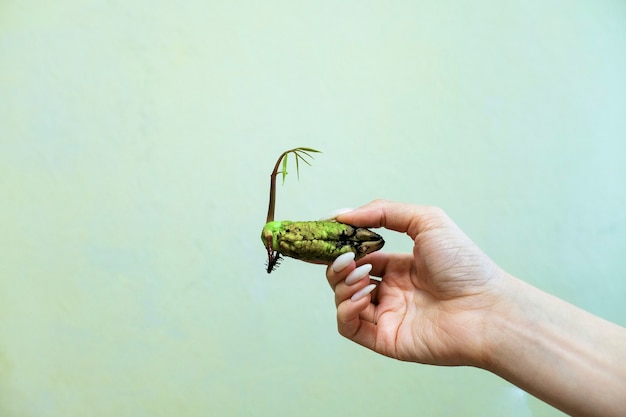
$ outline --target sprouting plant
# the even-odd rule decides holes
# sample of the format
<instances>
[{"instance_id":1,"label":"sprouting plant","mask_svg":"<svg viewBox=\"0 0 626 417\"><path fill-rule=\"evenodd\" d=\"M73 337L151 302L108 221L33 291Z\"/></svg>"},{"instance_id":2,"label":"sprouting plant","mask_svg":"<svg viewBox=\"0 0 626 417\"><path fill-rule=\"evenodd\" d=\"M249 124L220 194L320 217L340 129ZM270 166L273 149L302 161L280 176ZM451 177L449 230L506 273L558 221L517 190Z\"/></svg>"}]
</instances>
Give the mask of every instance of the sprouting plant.
<instances>
[{"instance_id":1,"label":"sprouting plant","mask_svg":"<svg viewBox=\"0 0 626 417\"><path fill-rule=\"evenodd\" d=\"M282 182L284 186L285 179L288 173L287 170L288 154L293 153L295 157L297 178L299 179L299 162L301 160L310 166L310 162L306 159L307 157L313 159L310 153L322 153L319 151L311 148L299 147L284 152L280 155L270 176L270 194L267 217L266 222L274 221L276 188L276 178L279 173L282 175ZM278 171L280 164L282 159L282 167L281 171Z\"/></svg>"},{"instance_id":2,"label":"sprouting plant","mask_svg":"<svg viewBox=\"0 0 626 417\"><path fill-rule=\"evenodd\" d=\"M288 154L294 154L296 163L296 171L299 179L299 162L302 161L308 165L311 165L307 158L313 159L312 153L321 152L312 148L300 147L283 152L279 157L270 176L270 193L266 223L261 234L261 238L267 250L268 258L266 271L270 273L278 266L281 260L281 254L293 258L315 263L330 263L338 256L347 252L354 252L356 260L383 247L384 241L381 236L367 229L333 221L274 221L276 201L276 177L280 172L284 184L287 173Z\"/></svg>"}]
</instances>

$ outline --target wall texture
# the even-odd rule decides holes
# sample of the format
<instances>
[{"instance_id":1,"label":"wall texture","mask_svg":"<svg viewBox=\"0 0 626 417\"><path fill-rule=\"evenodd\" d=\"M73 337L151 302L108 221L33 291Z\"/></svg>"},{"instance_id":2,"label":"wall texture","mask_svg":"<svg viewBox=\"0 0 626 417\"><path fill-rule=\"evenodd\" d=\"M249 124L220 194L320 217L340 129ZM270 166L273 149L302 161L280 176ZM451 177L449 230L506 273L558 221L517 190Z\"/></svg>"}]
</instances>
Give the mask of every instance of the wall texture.
<instances>
[{"instance_id":1,"label":"wall texture","mask_svg":"<svg viewBox=\"0 0 626 417\"><path fill-rule=\"evenodd\" d=\"M340 207L355 207L378 197L442 206L502 267L533 284L612 321L626 326L626 210L626 7L623 1L428 2L424 1L153 1L4 0L0 4L0 411L1 417L130 416L558 416L556 411L499 378L477 369L428 367L381 358L341 338L336 331L333 298L320 267L288 260L269 277L263 269L265 254L259 236L266 214L268 177L278 153L295 146L311 146L325 152L278 190L277 218L294 220L317 219ZM407 238L387 232L387 250L410 251Z\"/></svg>"}]
</instances>

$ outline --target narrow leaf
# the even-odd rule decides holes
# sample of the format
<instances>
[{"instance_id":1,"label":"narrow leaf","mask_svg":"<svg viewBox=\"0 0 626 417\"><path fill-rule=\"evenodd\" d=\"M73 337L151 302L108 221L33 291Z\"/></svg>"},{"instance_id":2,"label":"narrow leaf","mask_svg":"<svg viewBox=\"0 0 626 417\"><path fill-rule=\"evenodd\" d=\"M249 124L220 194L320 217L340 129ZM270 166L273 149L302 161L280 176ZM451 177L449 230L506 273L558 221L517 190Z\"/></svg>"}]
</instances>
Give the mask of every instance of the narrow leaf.
<instances>
[{"instance_id":1,"label":"narrow leaf","mask_svg":"<svg viewBox=\"0 0 626 417\"><path fill-rule=\"evenodd\" d=\"M287 164L288 154L289 153L285 154L284 159L283 157L282 169L281 174L282 172L282 178L283 186L287 173Z\"/></svg>"},{"instance_id":2,"label":"narrow leaf","mask_svg":"<svg viewBox=\"0 0 626 417\"><path fill-rule=\"evenodd\" d=\"M301 148L297 148L297 150L301 150L301 151L317 153L323 153L320 151L312 148L304 147L299 147Z\"/></svg>"},{"instance_id":3,"label":"narrow leaf","mask_svg":"<svg viewBox=\"0 0 626 417\"><path fill-rule=\"evenodd\" d=\"M296 154L297 156L298 157L304 162L308 165L311 166L311 164L302 156L298 154Z\"/></svg>"},{"instance_id":4,"label":"narrow leaf","mask_svg":"<svg viewBox=\"0 0 626 417\"><path fill-rule=\"evenodd\" d=\"M295 155L296 164L297 176L299 182L299 161L300 159L298 154L296 152Z\"/></svg>"}]
</instances>

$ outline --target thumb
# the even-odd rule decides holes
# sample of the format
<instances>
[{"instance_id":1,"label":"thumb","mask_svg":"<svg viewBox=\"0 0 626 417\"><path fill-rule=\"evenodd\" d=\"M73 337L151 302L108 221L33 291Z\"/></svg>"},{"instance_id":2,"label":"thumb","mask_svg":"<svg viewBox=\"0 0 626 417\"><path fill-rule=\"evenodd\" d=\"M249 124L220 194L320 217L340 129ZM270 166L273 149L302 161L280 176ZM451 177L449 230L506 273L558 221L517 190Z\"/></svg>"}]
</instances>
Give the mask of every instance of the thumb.
<instances>
[{"instance_id":1,"label":"thumb","mask_svg":"<svg viewBox=\"0 0 626 417\"><path fill-rule=\"evenodd\" d=\"M373 228L382 227L399 232L406 233L413 239L420 233L440 225L446 216L441 209L434 207L402 203L384 200L375 200L357 209L342 213L336 216L336 220L344 223L348 223L358 227L369 227Z\"/></svg>"}]
</instances>

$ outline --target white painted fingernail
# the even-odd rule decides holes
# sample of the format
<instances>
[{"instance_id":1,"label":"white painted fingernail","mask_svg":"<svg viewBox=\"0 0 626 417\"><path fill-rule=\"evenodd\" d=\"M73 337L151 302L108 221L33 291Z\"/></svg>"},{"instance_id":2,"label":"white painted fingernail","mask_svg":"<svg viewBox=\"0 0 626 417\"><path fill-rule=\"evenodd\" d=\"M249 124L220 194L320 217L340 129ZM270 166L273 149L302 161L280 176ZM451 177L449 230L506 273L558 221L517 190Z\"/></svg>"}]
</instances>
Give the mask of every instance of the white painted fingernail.
<instances>
[{"instance_id":1,"label":"white painted fingernail","mask_svg":"<svg viewBox=\"0 0 626 417\"><path fill-rule=\"evenodd\" d=\"M335 219L339 215L347 213L354 210L351 208L343 208L332 211L328 216L327 216L322 219L325 220L331 220Z\"/></svg>"},{"instance_id":2,"label":"white painted fingernail","mask_svg":"<svg viewBox=\"0 0 626 417\"><path fill-rule=\"evenodd\" d=\"M376 288L376 284L371 284L358 291L351 297L351 301L355 302L361 299L369 294Z\"/></svg>"},{"instance_id":3,"label":"white painted fingernail","mask_svg":"<svg viewBox=\"0 0 626 417\"><path fill-rule=\"evenodd\" d=\"M368 275L372 268L372 264L365 264L356 268L347 275L345 282L347 285L351 285Z\"/></svg>"},{"instance_id":4,"label":"white painted fingernail","mask_svg":"<svg viewBox=\"0 0 626 417\"><path fill-rule=\"evenodd\" d=\"M349 265L354 259L356 255L352 252L346 252L336 258L331 267L334 272L339 272Z\"/></svg>"}]
</instances>

